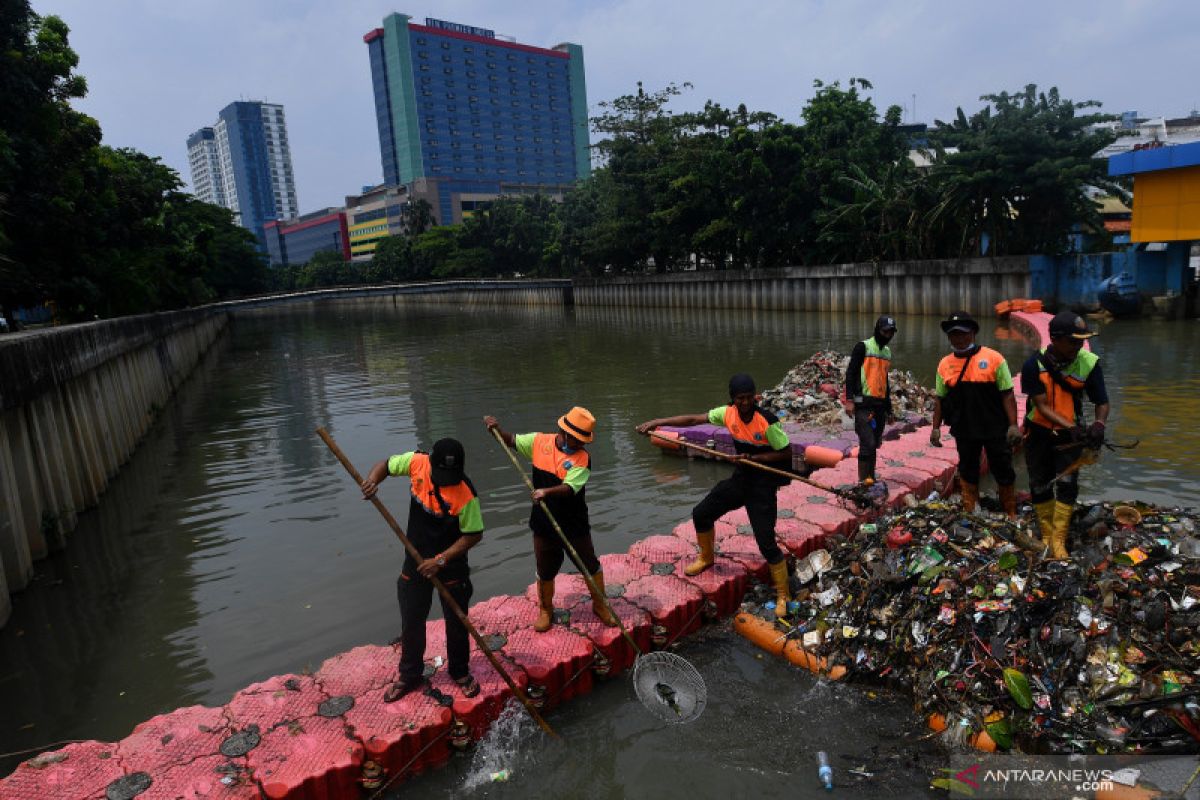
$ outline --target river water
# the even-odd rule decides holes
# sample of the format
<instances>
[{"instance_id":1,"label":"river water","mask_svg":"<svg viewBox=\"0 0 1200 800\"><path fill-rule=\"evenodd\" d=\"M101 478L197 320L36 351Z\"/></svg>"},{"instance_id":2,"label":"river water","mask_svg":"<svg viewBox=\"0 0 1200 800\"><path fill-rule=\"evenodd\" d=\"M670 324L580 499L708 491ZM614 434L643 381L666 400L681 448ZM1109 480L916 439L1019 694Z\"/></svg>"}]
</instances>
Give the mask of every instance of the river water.
<instances>
[{"instance_id":1,"label":"river water","mask_svg":"<svg viewBox=\"0 0 1200 800\"><path fill-rule=\"evenodd\" d=\"M192 703L221 705L245 685L279 673L316 669L327 657L363 643L387 643L399 633L394 584L403 553L394 537L313 432L325 425L362 472L377 460L454 435L466 446L468 472L481 494L487 533L471 556L477 599L520 592L534 579L525 488L480 421L491 412L511 431L552 430L556 418L574 404L589 406L599 421L589 497L597 552L623 552L636 540L672 529L728 467L664 455L632 430L636 423L655 416L704 411L723 402L729 374L748 370L765 389L816 349L848 349L869 333L874 317L855 315L563 308L458 310L378 304L290 308L236 318L95 508L83 514L66 550L38 564L35 583L14 598L14 616L0 634L0 753L72 739L119 740L146 717ZM841 787L920 794L933 768L920 723L902 699L822 684L745 643L723 626L712 626L680 650L706 677L711 702L703 718L691 726L662 728L635 703L628 679L617 679L550 715L566 744L529 743L500 759L514 771L509 782L476 788L480 764L466 757L406 785L405 793L575 796L818 795L814 751L828 749ZM1109 454L1082 477L1082 497L1197 505L1200 322L1121 322L1106 324L1093 342L1104 363L1114 407L1108 430L1117 441L1141 440L1136 449ZM894 362L929 383L946 342L934 318L900 318ZM986 329L980 338L1006 355L1016 371L1029 346ZM381 496L404 524L408 484L402 478L385 483ZM0 775L13 770L20 757L0 758ZM874 779L846 774L864 764Z\"/></svg>"}]
</instances>

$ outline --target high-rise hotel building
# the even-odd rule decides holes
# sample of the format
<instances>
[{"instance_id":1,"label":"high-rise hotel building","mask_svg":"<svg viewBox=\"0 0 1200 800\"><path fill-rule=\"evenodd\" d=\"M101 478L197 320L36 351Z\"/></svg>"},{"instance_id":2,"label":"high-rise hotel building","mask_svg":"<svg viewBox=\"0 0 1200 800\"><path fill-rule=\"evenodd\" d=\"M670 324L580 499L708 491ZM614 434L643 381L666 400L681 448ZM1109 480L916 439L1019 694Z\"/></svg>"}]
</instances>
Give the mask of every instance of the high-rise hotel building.
<instances>
[{"instance_id":1,"label":"high-rise hotel building","mask_svg":"<svg viewBox=\"0 0 1200 800\"><path fill-rule=\"evenodd\" d=\"M539 193L560 195L590 173L588 122L582 46L568 43L545 49L498 38L494 31L431 19L415 25L407 14L390 14L380 27L363 36L369 50L385 186L407 186L409 197L429 197L441 224L453 224L499 195Z\"/></svg>"},{"instance_id":2,"label":"high-rise hotel building","mask_svg":"<svg viewBox=\"0 0 1200 800\"><path fill-rule=\"evenodd\" d=\"M299 215L283 106L276 104L240 101L230 104L220 111L216 125L200 129L187 138L193 192L201 200L233 210L237 222L255 234L260 242L265 242L263 225L271 221L292 219Z\"/></svg>"}]
</instances>

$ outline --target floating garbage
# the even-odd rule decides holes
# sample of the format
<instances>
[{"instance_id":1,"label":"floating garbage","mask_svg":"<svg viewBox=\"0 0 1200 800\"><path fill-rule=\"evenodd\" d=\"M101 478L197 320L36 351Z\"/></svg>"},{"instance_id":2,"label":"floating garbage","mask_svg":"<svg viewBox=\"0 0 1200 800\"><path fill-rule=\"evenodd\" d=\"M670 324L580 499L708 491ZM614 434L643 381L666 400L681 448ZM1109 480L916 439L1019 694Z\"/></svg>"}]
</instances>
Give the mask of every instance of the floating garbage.
<instances>
[{"instance_id":1,"label":"floating garbage","mask_svg":"<svg viewBox=\"0 0 1200 800\"><path fill-rule=\"evenodd\" d=\"M802 423L807 427L841 429L850 421L842 407L840 398L844 395L844 380L850 357L835 351L820 351L790 370L778 385L762 392L761 404L775 413L782 421ZM921 385L909 371L891 370L889 374L894 414L898 419L910 415L927 418L932 413L934 392Z\"/></svg>"},{"instance_id":2,"label":"floating garbage","mask_svg":"<svg viewBox=\"0 0 1200 800\"><path fill-rule=\"evenodd\" d=\"M759 623L775 626L773 635L755 634L764 642L798 650L791 661L820 664L822 673L844 672L846 680L886 685L912 694L917 708L948 741L988 749L1049 753L1200 753L1200 540L1196 536L1196 511L1132 503L1079 508L1073 519L1069 561L1050 561L1031 524L988 513L965 514L958 503L932 497L862 525L853 540L832 536L827 542L831 562L816 588L797 584L796 611L779 623L757 611L765 598L753 589L736 626L744 635ZM809 558L798 569L801 581L817 572Z\"/></svg>"}]
</instances>

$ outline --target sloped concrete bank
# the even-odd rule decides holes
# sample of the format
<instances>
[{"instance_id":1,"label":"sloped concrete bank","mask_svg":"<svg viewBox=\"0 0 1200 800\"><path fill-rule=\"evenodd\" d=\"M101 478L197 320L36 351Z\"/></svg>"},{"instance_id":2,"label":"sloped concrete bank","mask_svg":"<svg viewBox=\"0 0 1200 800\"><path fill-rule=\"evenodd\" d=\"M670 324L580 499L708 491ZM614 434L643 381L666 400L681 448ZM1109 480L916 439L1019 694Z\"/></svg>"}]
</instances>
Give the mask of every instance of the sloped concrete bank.
<instances>
[{"instance_id":1,"label":"sloped concrete bank","mask_svg":"<svg viewBox=\"0 0 1200 800\"><path fill-rule=\"evenodd\" d=\"M79 512L94 505L176 389L224 329L229 315L210 308L116 319L8 335L0 339L0 565L0 625L6 622L11 611L10 592L24 588L32 577L33 562L64 546Z\"/></svg>"},{"instance_id":2,"label":"sloped concrete bank","mask_svg":"<svg viewBox=\"0 0 1200 800\"><path fill-rule=\"evenodd\" d=\"M1012 297L1029 297L1030 282L1029 256L869 263L753 270L683 272L660 275L636 275L574 280L575 302L581 306L636 306L713 309L722 308L770 311L848 312L941 315L951 308L985 309Z\"/></svg>"}]
</instances>

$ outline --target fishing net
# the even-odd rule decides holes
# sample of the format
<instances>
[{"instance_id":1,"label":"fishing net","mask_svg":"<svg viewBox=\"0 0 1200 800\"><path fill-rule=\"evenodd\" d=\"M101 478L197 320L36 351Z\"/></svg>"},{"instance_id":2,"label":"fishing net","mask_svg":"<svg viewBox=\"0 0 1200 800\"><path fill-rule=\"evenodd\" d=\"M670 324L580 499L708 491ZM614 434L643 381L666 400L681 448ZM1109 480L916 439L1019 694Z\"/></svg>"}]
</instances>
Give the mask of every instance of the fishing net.
<instances>
[{"instance_id":1,"label":"fishing net","mask_svg":"<svg viewBox=\"0 0 1200 800\"><path fill-rule=\"evenodd\" d=\"M707 694L704 680L697 670L685 659L673 653L659 651L646 654L636 659L633 676L633 684L638 698L647 709L662 721L673 724L681 724L693 721L699 717L706 706Z\"/></svg>"}]
</instances>

